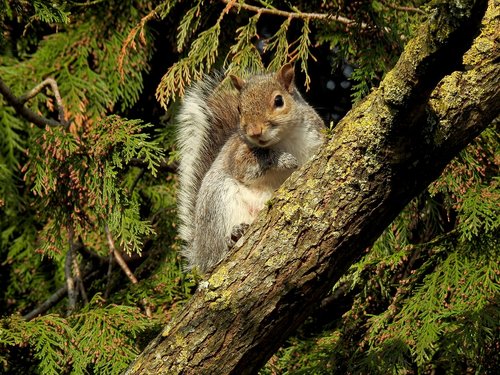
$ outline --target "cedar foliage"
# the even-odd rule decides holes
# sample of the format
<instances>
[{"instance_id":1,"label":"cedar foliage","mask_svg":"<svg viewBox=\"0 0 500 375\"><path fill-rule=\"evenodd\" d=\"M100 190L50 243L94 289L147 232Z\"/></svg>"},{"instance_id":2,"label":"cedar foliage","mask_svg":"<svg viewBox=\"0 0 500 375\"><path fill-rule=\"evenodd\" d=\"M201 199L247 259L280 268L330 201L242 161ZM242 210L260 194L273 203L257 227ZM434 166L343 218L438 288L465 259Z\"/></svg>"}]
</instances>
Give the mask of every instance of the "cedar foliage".
<instances>
[{"instance_id":1,"label":"cedar foliage","mask_svg":"<svg viewBox=\"0 0 500 375\"><path fill-rule=\"evenodd\" d=\"M108 374L120 373L191 293L195 282L183 273L175 236L175 153L172 120L178 98L182 96L189 84L215 68L238 74L264 69L275 70L286 61L293 60L305 86L318 91L319 76L312 73L320 65L336 72L347 61L356 67L350 76L352 102L360 100L394 63L415 26L421 21L428 6L424 1L298 1L293 3L278 1L103 1L1 1L0 78L19 97L50 76L57 81L69 127L39 127L29 123L0 96L0 277L3 287L0 296L0 371L7 373L76 374L85 373ZM499 280L499 146L498 123L493 124L452 162L436 182L406 207L361 261L356 264L332 290L331 305L325 304L268 363L261 373L428 373L439 371L454 373L493 373L498 364ZM50 87L29 100L25 106L47 118L57 118L57 103ZM125 259L137 280L131 282L113 259L112 244ZM40 316L32 313L36 307L53 300ZM321 18L326 15L344 17L339 21ZM155 103L155 95L165 114Z\"/></svg>"}]
</instances>

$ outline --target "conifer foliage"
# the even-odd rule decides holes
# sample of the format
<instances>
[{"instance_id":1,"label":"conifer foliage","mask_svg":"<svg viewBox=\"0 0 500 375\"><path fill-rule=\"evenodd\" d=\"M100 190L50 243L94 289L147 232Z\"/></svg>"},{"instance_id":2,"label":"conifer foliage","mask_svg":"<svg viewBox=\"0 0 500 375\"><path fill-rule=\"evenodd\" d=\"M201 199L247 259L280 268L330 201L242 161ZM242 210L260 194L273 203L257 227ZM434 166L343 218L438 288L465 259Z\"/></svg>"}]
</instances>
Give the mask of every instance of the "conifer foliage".
<instances>
[{"instance_id":1,"label":"conifer foliage","mask_svg":"<svg viewBox=\"0 0 500 375\"><path fill-rule=\"evenodd\" d=\"M176 240L176 188L173 114L188 85L215 69L243 75L260 70L275 70L286 61L295 61L299 82L332 128L336 115L363 98L393 65L415 28L432 10L425 0L308 1L108 0L0 0L0 293L0 373L19 374L120 374L192 293L196 277L183 273ZM370 252L347 272L320 309L268 363L261 373L340 373L494 373L499 366L500 226L499 142L498 121L494 123L449 165L441 177L405 208L374 245Z\"/></svg>"}]
</instances>

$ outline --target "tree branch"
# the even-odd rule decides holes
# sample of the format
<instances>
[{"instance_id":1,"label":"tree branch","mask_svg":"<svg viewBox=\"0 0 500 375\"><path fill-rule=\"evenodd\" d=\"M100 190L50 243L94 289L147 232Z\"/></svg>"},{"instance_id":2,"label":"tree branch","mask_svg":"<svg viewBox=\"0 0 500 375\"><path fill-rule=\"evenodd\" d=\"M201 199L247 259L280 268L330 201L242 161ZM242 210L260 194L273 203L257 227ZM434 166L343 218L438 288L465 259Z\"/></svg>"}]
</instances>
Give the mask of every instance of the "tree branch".
<instances>
[{"instance_id":1,"label":"tree branch","mask_svg":"<svg viewBox=\"0 0 500 375\"><path fill-rule=\"evenodd\" d=\"M402 6L391 3L388 1L382 0L381 2L386 6L395 10L407 12L414 12L422 14L424 14L426 13L422 10L418 8L405 6Z\"/></svg>"},{"instance_id":2,"label":"tree branch","mask_svg":"<svg viewBox=\"0 0 500 375\"><path fill-rule=\"evenodd\" d=\"M291 12L280 10L278 9L262 8L244 3L240 3L232 0L222 0L222 2L231 7L235 7L257 13L274 15L286 18L308 19L329 21L333 21L341 23L347 25L351 25L355 23L355 21L342 16L330 14L318 13L313 13Z\"/></svg>"},{"instance_id":3,"label":"tree branch","mask_svg":"<svg viewBox=\"0 0 500 375\"><path fill-rule=\"evenodd\" d=\"M66 283L68 295L68 303L67 314L68 316L72 314L76 307L77 296L77 292L75 288L75 281L72 268L73 263L74 251L74 232L70 223L68 226L68 238L69 246L65 261L65 271Z\"/></svg>"},{"instance_id":4,"label":"tree branch","mask_svg":"<svg viewBox=\"0 0 500 375\"><path fill-rule=\"evenodd\" d=\"M67 295L68 289L67 284L55 291L49 298L36 308L30 312L24 315L23 318L28 321L44 313L49 309L56 304L63 298Z\"/></svg>"},{"instance_id":5,"label":"tree branch","mask_svg":"<svg viewBox=\"0 0 500 375\"><path fill-rule=\"evenodd\" d=\"M47 78L30 91L19 98L19 101L24 104L29 100L35 96L46 86L50 86L54 94L56 101L57 110L58 114L58 120L62 125L67 126L65 119L65 113L63 104L59 89L56 81L52 78Z\"/></svg>"},{"instance_id":6,"label":"tree branch","mask_svg":"<svg viewBox=\"0 0 500 375\"><path fill-rule=\"evenodd\" d=\"M114 259L114 255L112 251L110 249L108 260L108 268L106 278L107 279L106 286L104 294L104 298L107 299L109 296L111 292L112 282L112 275Z\"/></svg>"},{"instance_id":7,"label":"tree branch","mask_svg":"<svg viewBox=\"0 0 500 375\"><path fill-rule=\"evenodd\" d=\"M412 198L437 177L452 158L500 114L500 70L496 40L500 22L492 0L485 16L486 0L465 0L460 2L438 2L432 18L417 31L416 37L409 42L395 67L386 77L380 86L345 116L335 129L331 140L313 160L286 181L232 251L199 286L198 290L185 307L150 344L128 370L127 374L192 374L205 373L254 374L309 315L348 268L357 260ZM467 49L466 59L468 70L462 72L462 60ZM473 43L479 29L482 33Z\"/></svg>"},{"instance_id":8,"label":"tree branch","mask_svg":"<svg viewBox=\"0 0 500 375\"><path fill-rule=\"evenodd\" d=\"M131 31L130 31L122 45L118 59L118 71L122 80L124 80L125 72L123 67L124 65L124 60L128 52L128 48L130 45L132 49L136 49L135 38L138 32L139 34L139 39L142 44L146 45L146 40L144 30L146 24L152 19L158 17L158 10L163 7L164 7L165 3L161 3L153 9L145 16L141 18L140 23L133 27Z\"/></svg>"},{"instance_id":9,"label":"tree branch","mask_svg":"<svg viewBox=\"0 0 500 375\"><path fill-rule=\"evenodd\" d=\"M95 1L80 2L71 2L71 6L84 7L90 6L92 5L96 5L107 1L109 0L93 0Z\"/></svg>"},{"instance_id":10,"label":"tree branch","mask_svg":"<svg viewBox=\"0 0 500 375\"><path fill-rule=\"evenodd\" d=\"M133 284L137 284L138 280L130 269L118 250L116 249L114 241L107 225L105 225L105 230L108 242L108 245L110 249L110 252L114 257L117 262L129 279ZM146 315L150 318L152 317L152 313L147 300L143 297L142 303L145 310Z\"/></svg>"},{"instance_id":11,"label":"tree branch","mask_svg":"<svg viewBox=\"0 0 500 375\"><path fill-rule=\"evenodd\" d=\"M160 170L167 172L174 173L177 171L177 164L175 163L168 163L164 161L159 164L157 168ZM147 169L148 165L143 159L136 158L132 158L129 162L128 165L142 168Z\"/></svg>"},{"instance_id":12,"label":"tree branch","mask_svg":"<svg viewBox=\"0 0 500 375\"><path fill-rule=\"evenodd\" d=\"M24 315L23 318L28 321L38 316L43 314L56 304L66 296L68 292L68 288L67 284L60 288L47 299L36 308L30 312ZM96 270L83 277L83 280L86 282L90 281L100 273L100 271Z\"/></svg>"},{"instance_id":13,"label":"tree branch","mask_svg":"<svg viewBox=\"0 0 500 375\"><path fill-rule=\"evenodd\" d=\"M75 280L79 291L85 304L89 302L84 283L80 268L76 256L73 256L72 263L72 268L75 276Z\"/></svg>"},{"instance_id":14,"label":"tree branch","mask_svg":"<svg viewBox=\"0 0 500 375\"><path fill-rule=\"evenodd\" d=\"M20 97L16 97L10 89L0 77L0 92L3 96L8 104L13 107L20 116L41 128L48 126L54 127L55 126L68 126L68 124L65 120L64 109L56 81L51 78L48 78L24 95ZM31 110L24 105L26 102L40 92L43 87L49 85L50 85L54 93L56 99L59 121L58 121L41 116Z\"/></svg>"}]
</instances>

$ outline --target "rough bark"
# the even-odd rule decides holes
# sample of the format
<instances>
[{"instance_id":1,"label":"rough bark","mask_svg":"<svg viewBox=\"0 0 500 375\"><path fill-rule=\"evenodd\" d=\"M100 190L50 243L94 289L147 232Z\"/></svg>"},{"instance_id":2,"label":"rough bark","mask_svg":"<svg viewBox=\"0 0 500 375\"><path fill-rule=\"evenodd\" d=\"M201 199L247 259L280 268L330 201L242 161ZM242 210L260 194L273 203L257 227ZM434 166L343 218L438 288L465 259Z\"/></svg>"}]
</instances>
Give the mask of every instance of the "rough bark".
<instances>
[{"instance_id":1,"label":"rough bark","mask_svg":"<svg viewBox=\"0 0 500 375\"><path fill-rule=\"evenodd\" d=\"M485 1L441 1L432 13L430 19L408 44L398 63L378 88L344 118L320 154L304 168L291 176L231 253L200 286L185 308L165 328L128 369L127 374L254 374L283 342L310 313L352 263L356 261L411 199L437 177L451 158L498 116L500 105L500 75L498 45L500 14L495 0Z\"/></svg>"}]
</instances>

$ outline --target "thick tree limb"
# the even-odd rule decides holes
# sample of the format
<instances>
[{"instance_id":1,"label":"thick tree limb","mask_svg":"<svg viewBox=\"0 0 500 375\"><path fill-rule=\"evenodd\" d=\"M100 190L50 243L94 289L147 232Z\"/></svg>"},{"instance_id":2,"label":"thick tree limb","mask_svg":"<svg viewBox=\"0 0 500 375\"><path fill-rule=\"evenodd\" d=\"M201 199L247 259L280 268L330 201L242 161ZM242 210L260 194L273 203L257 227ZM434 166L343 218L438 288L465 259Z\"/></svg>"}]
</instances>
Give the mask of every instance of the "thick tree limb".
<instances>
[{"instance_id":1,"label":"thick tree limb","mask_svg":"<svg viewBox=\"0 0 500 375\"><path fill-rule=\"evenodd\" d=\"M500 111L500 72L498 47L499 11L492 0L485 15L486 1L440 2L432 17L409 43L399 61L380 86L346 116L336 128L333 138L313 161L291 176L226 259L218 265L207 281L200 283L199 289L184 309L145 350L128 370L127 374L254 374L284 341L305 319L352 263L356 261L411 199L437 177L453 156L495 119Z\"/></svg>"}]
</instances>

